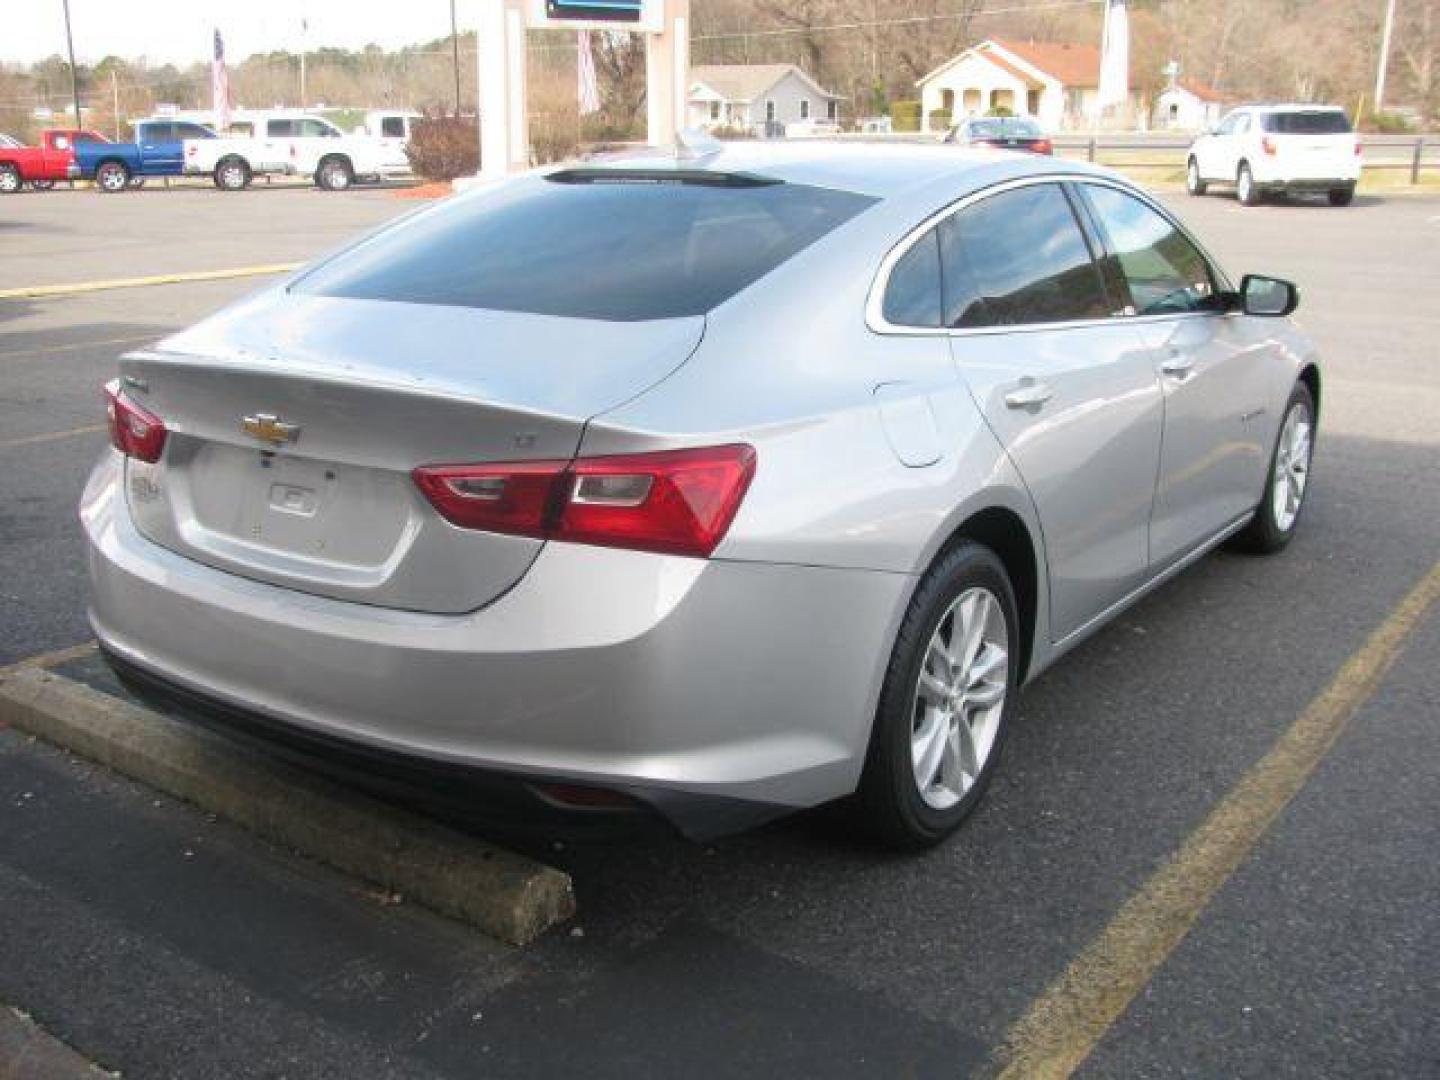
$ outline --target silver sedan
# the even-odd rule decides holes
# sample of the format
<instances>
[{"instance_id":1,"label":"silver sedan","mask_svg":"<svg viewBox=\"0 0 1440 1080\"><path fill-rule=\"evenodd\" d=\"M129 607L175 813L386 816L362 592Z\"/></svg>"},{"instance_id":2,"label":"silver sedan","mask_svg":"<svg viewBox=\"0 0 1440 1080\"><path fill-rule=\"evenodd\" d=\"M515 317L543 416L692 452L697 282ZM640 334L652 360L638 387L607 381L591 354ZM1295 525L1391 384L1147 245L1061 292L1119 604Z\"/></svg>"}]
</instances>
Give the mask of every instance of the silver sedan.
<instances>
[{"instance_id":1,"label":"silver sedan","mask_svg":"<svg viewBox=\"0 0 1440 1080\"><path fill-rule=\"evenodd\" d=\"M1167 210L1114 174L1065 161L956 148L742 144L684 159L645 154L525 176L430 207L153 347L124 356L108 395L113 441L84 493L95 631L108 658L132 685L187 712L219 716L337 754L444 769L541 813L653 814L698 837L849 795L864 827L890 845L920 847L946 837L976 805L999 759L1020 687L1123 608L1225 540L1271 552L1291 539L1303 510L1321 393L1314 349L1289 321L1297 290L1276 278L1231 279Z\"/></svg>"}]
</instances>

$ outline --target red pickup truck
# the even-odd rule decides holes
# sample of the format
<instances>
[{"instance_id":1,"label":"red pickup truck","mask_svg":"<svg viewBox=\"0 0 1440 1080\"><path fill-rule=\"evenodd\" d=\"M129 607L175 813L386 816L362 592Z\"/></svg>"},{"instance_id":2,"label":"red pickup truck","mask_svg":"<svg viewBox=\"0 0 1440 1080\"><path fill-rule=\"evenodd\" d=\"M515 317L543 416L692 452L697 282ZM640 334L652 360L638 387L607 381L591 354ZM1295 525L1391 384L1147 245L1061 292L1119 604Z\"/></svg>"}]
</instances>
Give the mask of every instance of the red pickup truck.
<instances>
[{"instance_id":1,"label":"red pickup truck","mask_svg":"<svg viewBox=\"0 0 1440 1080\"><path fill-rule=\"evenodd\" d=\"M108 142L103 136L93 131L70 129L51 129L41 132L41 145L36 147L0 148L0 194L16 194L28 183L40 191L52 187L55 182L72 178L70 169L74 162L74 145L78 142Z\"/></svg>"}]
</instances>

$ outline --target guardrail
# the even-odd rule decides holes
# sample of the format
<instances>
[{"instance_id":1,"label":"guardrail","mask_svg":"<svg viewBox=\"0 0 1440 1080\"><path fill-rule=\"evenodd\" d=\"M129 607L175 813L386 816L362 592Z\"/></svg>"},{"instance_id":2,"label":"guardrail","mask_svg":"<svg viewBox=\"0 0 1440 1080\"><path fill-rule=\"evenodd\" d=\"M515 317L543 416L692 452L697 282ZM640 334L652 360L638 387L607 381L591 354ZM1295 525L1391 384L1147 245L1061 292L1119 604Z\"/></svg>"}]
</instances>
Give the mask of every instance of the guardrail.
<instances>
[{"instance_id":1,"label":"guardrail","mask_svg":"<svg viewBox=\"0 0 1440 1080\"><path fill-rule=\"evenodd\" d=\"M1426 157L1426 152L1440 150L1440 139L1423 135L1416 137L1380 137L1362 138L1362 169L1408 169L1410 184L1418 184L1423 169L1440 168L1440 160ZM1143 139L1120 140L1102 137L1071 137L1059 136L1052 141L1056 152L1081 151L1089 162L1103 164L1106 152L1174 151L1176 156L1158 160L1124 160L1123 165L1140 168L1183 168L1190 141Z\"/></svg>"}]
</instances>

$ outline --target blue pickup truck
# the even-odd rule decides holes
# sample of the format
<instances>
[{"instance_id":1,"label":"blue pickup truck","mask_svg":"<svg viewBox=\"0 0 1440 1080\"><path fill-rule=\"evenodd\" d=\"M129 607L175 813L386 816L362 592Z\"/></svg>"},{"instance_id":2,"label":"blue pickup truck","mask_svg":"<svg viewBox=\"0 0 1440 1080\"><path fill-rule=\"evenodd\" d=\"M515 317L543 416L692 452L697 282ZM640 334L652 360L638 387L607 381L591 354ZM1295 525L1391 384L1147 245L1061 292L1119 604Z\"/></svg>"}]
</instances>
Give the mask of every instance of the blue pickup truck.
<instances>
[{"instance_id":1,"label":"blue pickup truck","mask_svg":"<svg viewBox=\"0 0 1440 1080\"><path fill-rule=\"evenodd\" d=\"M98 190L105 193L123 192L135 181L146 177L182 175L184 165L184 140L216 138L212 130L198 123L176 120L145 120L134 124L134 141L129 143L76 143L75 161L70 170L72 179L94 180Z\"/></svg>"}]
</instances>

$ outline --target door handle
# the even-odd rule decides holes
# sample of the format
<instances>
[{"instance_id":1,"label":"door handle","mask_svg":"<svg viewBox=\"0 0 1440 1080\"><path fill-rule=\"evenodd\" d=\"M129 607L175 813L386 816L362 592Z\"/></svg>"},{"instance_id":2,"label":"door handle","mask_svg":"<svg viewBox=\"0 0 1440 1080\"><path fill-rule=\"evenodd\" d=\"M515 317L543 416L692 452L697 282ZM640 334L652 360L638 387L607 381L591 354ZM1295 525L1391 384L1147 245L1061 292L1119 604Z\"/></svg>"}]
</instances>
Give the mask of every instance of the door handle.
<instances>
[{"instance_id":1,"label":"door handle","mask_svg":"<svg viewBox=\"0 0 1440 1080\"><path fill-rule=\"evenodd\" d=\"M1026 408L1037 407L1050 400L1054 393L1053 389L1049 384L1028 379L1028 381L1022 380L1022 386L1006 394L1004 399L1007 406L1011 408Z\"/></svg>"},{"instance_id":2,"label":"door handle","mask_svg":"<svg viewBox=\"0 0 1440 1080\"><path fill-rule=\"evenodd\" d=\"M1192 372L1195 362L1195 358L1193 354L1176 351L1172 351L1168 357L1160 364L1160 370L1163 374L1178 378L1183 378Z\"/></svg>"}]
</instances>

